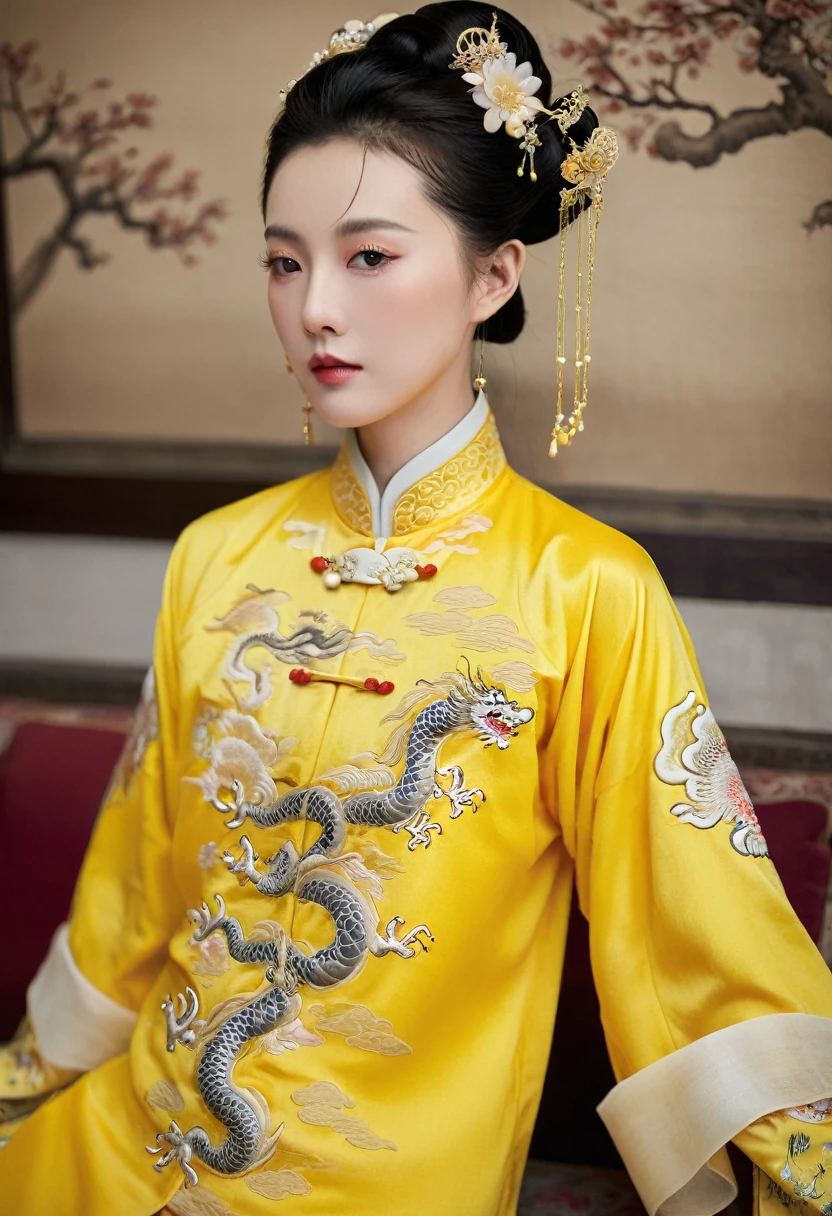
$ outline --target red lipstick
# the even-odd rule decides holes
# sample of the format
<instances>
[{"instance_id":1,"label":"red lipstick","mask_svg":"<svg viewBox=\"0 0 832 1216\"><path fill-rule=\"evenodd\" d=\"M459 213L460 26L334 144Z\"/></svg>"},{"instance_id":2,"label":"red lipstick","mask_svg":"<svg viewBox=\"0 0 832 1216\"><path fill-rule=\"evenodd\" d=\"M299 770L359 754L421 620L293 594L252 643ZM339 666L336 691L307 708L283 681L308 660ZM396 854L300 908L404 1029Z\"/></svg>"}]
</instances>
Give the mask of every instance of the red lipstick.
<instances>
[{"instance_id":1,"label":"red lipstick","mask_svg":"<svg viewBox=\"0 0 832 1216\"><path fill-rule=\"evenodd\" d=\"M361 365L349 363L330 354L315 354L310 359L308 365L313 374L319 382L333 385L342 383L352 378L363 370Z\"/></svg>"}]
</instances>

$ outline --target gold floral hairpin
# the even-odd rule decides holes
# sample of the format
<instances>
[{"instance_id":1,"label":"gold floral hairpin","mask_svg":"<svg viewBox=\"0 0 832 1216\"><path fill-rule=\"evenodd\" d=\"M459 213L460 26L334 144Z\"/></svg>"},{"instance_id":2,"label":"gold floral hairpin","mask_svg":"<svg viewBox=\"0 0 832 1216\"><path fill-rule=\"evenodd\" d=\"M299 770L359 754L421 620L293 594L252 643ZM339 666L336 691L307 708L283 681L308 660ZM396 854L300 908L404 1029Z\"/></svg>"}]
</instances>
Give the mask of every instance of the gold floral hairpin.
<instances>
[{"instance_id":1,"label":"gold floral hairpin","mask_svg":"<svg viewBox=\"0 0 832 1216\"><path fill-rule=\"evenodd\" d=\"M556 418L548 454L555 457L559 447L568 445L576 433L584 429L583 414L587 401L587 378L590 355L590 322L597 225L602 213L602 182L618 157L617 133L609 127L597 127L580 148L569 135L571 149L561 166L561 175L571 186L560 191L560 239L557 344L557 401ZM448 68L464 71L462 79L473 86L470 92L474 102L484 109L483 126L491 134L505 125L506 133L517 139L524 156L516 172L522 177L528 157L530 165L529 179L535 183L534 152L541 142L538 132L539 115L547 114L547 121L556 121L563 136L581 116L590 100L580 84L552 111L535 95L541 86L541 78L533 74L530 62L518 63L497 30L497 12L492 12L492 28L470 27L462 32L456 42L456 56ZM565 324L564 285L566 241L569 214L572 207L580 207L578 215L577 288L575 346L575 387L572 411L566 419L562 411ZM586 263L586 314L583 322L582 282ZM585 216L589 210L588 241Z\"/></svg>"},{"instance_id":2,"label":"gold floral hairpin","mask_svg":"<svg viewBox=\"0 0 832 1216\"><path fill-rule=\"evenodd\" d=\"M534 148L541 144L537 134L537 115L543 113L556 120L562 133L582 116L589 100L581 85L572 92L556 110L548 110L536 94L542 83L541 78L533 74L530 61L517 64L516 56L501 39L496 27L497 13L492 12L492 28L469 27L458 36L456 47L457 54L448 68L464 71L462 79L474 86L470 91L474 101L486 110L482 124L489 133L497 132L504 123L508 134L520 140L525 155L517 171L519 176L523 175L527 154L530 161L530 180L538 180L534 168Z\"/></svg>"},{"instance_id":3,"label":"gold floral hairpin","mask_svg":"<svg viewBox=\"0 0 832 1216\"><path fill-rule=\"evenodd\" d=\"M299 76L288 81L284 88L279 91L280 100L285 101L287 95L302 76L322 62L338 54L362 49L370 38L381 26L398 17L397 13L383 13L366 23L356 19L350 19L331 34L329 44L321 51L315 53L307 66Z\"/></svg>"}]
</instances>

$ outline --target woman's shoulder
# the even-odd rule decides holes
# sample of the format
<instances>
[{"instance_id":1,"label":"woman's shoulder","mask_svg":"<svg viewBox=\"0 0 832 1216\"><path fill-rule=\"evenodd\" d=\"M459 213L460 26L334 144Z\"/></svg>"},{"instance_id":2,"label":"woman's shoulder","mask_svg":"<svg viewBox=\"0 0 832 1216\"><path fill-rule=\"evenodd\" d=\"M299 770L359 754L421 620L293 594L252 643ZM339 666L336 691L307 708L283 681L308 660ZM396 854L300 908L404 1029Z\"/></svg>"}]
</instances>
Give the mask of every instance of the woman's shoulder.
<instances>
[{"instance_id":1,"label":"woman's shoulder","mask_svg":"<svg viewBox=\"0 0 832 1216\"><path fill-rule=\"evenodd\" d=\"M184 601L191 602L198 588L213 581L212 572L222 575L257 544L260 539L273 532L281 520L290 516L296 506L315 485L329 476L329 467L266 488L204 514L187 525L175 542L169 564L169 575Z\"/></svg>"},{"instance_id":2,"label":"woman's shoulder","mask_svg":"<svg viewBox=\"0 0 832 1216\"><path fill-rule=\"evenodd\" d=\"M516 473L518 494L514 500L516 505L529 520L539 563L560 577L566 569L572 578L582 578L594 584L614 582L636 585L661 581L654 562L642 545L625 533L565 501L549 490Z\"/></svg>"},{"instance_id":3,"label":"woman's shoulder","mask_svg":"<svg viewBox=\"0 0 832 1216\"><path fill-rule=\"evenodd\" d=\"M186 546L197 546L205 542L214 547L218 541L227 541L242 531L254 531L268 525L288 507L300 498L311 485L329 475L329 468L314 471L258 491L217 508L196 518L182 532L177 543Z\"/></svg>"},{"instance_id":4,"label":"woman's shoulder","mask_svg":"<svg viewBox=\"0 0 832 1216\"><path fill-rule=\"evenodd\" d=\"M648 552L635 539L569 504L542 487L526 481L513 503L529 514L528 534L533 538L523 609L530 626L540 638L564 628L596 639L604 653L612 653L640 630L649 628L656 641L679 638L681 618L661 574Z\"/></svg>"}]
</instances>

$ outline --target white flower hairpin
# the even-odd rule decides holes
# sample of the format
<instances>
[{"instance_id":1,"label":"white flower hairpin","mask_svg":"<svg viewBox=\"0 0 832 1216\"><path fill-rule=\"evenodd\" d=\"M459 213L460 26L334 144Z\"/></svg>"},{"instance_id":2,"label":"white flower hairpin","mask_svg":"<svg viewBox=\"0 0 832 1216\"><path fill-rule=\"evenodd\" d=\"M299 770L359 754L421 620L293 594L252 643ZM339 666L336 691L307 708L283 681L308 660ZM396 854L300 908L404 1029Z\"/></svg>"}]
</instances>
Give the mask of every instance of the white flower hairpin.
<instances>
[{"instance_id":1,"label":"white flower hairpin","mask_svg":"<svg viewBox=\"0 0 832 1216\"><path fill-rule=\"evenodd\" d=\"M568 445L577 432L584 430L583 412L587 402L587 378L590 355L590 314L597 226L601 214L603 180L618 157L617 134L609 127L597 127L580 148L569 135L570 149L560 167L561 177L571 185L560 190L560 242L557 339L557 411L548 454L555 457L559 447ZM524 155L516 173L523 177L527 158L530 163L529 179L535 183L534 150L542 145L538 131L539 116L543 114L556 121L563 137L583 113L590 100L581 85L561 99L559 106L550 111L536 95L542 83L527 60L518 65L516 54L510 51L497 30L497 13L492 11L492 28L469 27L460 34L456 44L456 56L448 68L463 71L462 79L472 86L470 93L475 103L484 109L483 124L486 131L495 134L504 124L507 134L517 139ZM578 210L577 293L575 332L575 386L573 408L567 419L562 412L565 320L564 283L566 233L572 207ZM583 324L582 280L586 272L586 316ZM585 217L589 210L588 241Z\"/></svg>"},{"instance_id":2,"label":"white flower hairpin","mask_svg":"<svg viewBox=\"0 0 832 1216\"><path fill-rule=\"evenodd\" d=\"M518 127L525 135L525 124L535 113L544 109L542 101L534 95L542 84L541 78L532 74L531 65L528 61L517 66L515 53L506 52L500 56L483 62L480 73L467 71L462 78L475 86L472 93L473 100L485 109L484 126L487 131L494 132L505 122L507 132L511 135L518 135Z\"/></svg>"},{"instance_id":3,"label":"white flower hairpin","mask_svg":"<svg viewBox=\"0 0 832 1216\"><path fill-rule=\"evenodd\" d=\"M474 86L470 91L473 100L487 111L484 116L484 129L493 134L504 124L508 134L521 140L521 146L530 157L530 179L536 182L537 176L534 170L534 148L540 145L537 129L538 114L545 114L557 121L562 133L581 116L589 100L581 85L566 97L557 109L550 111L536 95L542 83L541 78L533 74L531 63L527 61L518 65L516 56L501 39L496 27L497 13L492 12L492 28L469 27L459 35L456 45L457 55L448 68L463 71L462 79ZM517 175L523 175L526 158L525 154Z\"/></svg>"}]
</instances>

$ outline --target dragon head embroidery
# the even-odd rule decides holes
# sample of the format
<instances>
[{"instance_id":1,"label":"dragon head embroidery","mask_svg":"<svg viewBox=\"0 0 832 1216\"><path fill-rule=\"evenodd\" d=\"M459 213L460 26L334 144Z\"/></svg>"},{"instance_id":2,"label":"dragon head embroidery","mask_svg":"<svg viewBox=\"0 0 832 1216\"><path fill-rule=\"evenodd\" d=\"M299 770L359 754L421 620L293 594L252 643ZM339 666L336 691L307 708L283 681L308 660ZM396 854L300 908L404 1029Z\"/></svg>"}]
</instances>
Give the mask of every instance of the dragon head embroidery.
<instances>
[{"instance_id":1,"label":"dragon head embroidery","mask_svg":"<svg viewBox=\"0 0 832 1216\"><path fill-rule=\"evenodd\" d=\"M488 746L494 743L502 750L509 746L510 739L518 733L518 727L529 722L535 713L531 708L519 706L515 700L508 701L502 691L494 686L482 692L470 709L470 715L479 738Z\"/></svg>"}]
</instances>

